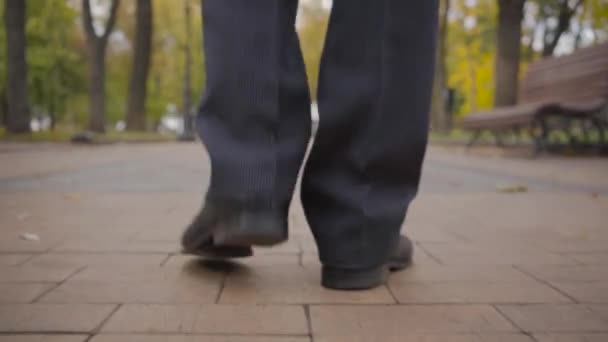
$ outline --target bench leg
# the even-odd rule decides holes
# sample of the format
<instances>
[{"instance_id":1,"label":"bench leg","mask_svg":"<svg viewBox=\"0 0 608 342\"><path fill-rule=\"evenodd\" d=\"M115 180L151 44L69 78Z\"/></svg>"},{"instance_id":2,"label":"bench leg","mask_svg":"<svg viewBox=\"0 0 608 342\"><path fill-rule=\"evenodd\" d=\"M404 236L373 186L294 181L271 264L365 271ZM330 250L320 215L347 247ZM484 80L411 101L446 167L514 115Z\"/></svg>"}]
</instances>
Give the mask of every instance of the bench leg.
<instances>
[{"instance_id":1,"label":"bench leg","mask_svg":"<svg viewBox=\"0 0 608 342\"><path fill-rule=\"evenodd\" d=\"M497 131L494 131L493 134L496 144L499 147L504 147L504 141L503 141L501 132Z\"/></svg>"},{"instance_id":2,"label":"bench leg","mask_svg":"<svg viewBox=\"0 0 608 342\"><path fill-rule=\"evenodd\" d=\"M473 135L469 141L466 146L467 149L470 149L477 141L480 137L482 132L481 130L475 130L473 134Z\"/></svg>"},{"instance_id":3,"label":"bench leg","mask_svg":"<svg viewBox=\"0 0 608 342\"><path fill-rule=\"evenodd\" d=\"M608 137L606 133L606 131L608 128L608 124L604 123L601 119L595 118L596 119L592 119L592 125L597 129L598 133L598 139L600 151L603 151L607 146L608 148Z\"/></svg>"},{"instance_id":4,"label":"bench leg","mask_svg":"<svg viewBox=\"0 0 608 342\"><path fill-rule=\"evenodd\" d=\"M535 119L531 132L532 138L533 136L535 146L533 155L536 157L546 150L547 148L549 133L547 121L541 118L536 120ZM541 132L535 132L537 128Z\"/></svg>"},{"instance_id":5,"label":"bench leg","mask_svg":"<svg viewBox=\"0 0 608 342\"><path fill-rule=\"evenodd\" d=\"M566 119L566 123L564 128L564 132L566 135L571 149L575 151L578 146L578 140L574 133L575 120L570 119Z\"/></svg>"}]
</instances>

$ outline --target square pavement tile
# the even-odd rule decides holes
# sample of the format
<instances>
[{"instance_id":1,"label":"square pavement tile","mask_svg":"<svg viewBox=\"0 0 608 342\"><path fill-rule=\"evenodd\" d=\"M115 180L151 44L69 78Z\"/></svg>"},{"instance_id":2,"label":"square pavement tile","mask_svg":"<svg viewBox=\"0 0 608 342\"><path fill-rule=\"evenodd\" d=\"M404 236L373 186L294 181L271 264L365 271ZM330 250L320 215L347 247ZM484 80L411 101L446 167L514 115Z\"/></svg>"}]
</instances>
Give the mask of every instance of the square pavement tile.
<instances>
[{"instance_id":1,"label":"square pavement tile","mask_svg":"<svg viewBox=\"0 0 608 342\"><path fill-rule=\"evenodd\" d=\"M10 234L4 233L0 233L0 252L5 253L38 253L45 252L54 247L64 238L60 235L56 236L52 234L38 234L40 237L40 241L27 241L22 239L18 233ZM2 225L1 220L0 225Z\"/></svg>"},{"instance_id":2,"label":"square pavement tile","mask_svg":"<svg viewBox=\"0 0 608 342\"><path fill-rule=\"evenodd\" d=\"M534 265L578 265L579 263L572 259L552 252L509 246L489 245L482 241L472 241L472 242L456 244L430 243L422 243L423 248L430 254L446 265L525 265L529 264Z\"/></svg>"},{"instance_id":3,"label":"square pavement tile","mask_svg":"<svg viewBox=\"0 0 608 342\"><path fill-rule=\"evenodd\" d=\"M94 252L99 253L172 253L179 251L179 248L177 240L168 242L162 241L117 241L113 239L105 239L103 240L90 238L86 239L71 239L64 242L53 248L52 252L71 252L90 253Z\"/></svg>"},{"instance_id":4,"label":"square pavement tile","mask_svg":"<svg viewBox=\"0 0 608 342\"><path fill-rule=\"evenodd\" d=\"M0 266L0 283L37 282L61 282L78 271L78 267L64 266L47 266L43 267L22 265L20 266Z\"/></svg>"},{"instance_id":5,"label":"square pavement tile","mask_svg":"<svg viewBox=\"0 0 608 342\"><path fill-rule=\"evenodd\" d=\"M340 336L315 338L315 342L535 342L532 338L521 334L487 334L410 334L387 336L388 335L368 336L359 337L355 336Z\"/></svg>"},{"instance_id":6,"label":"square pavement tile","mask_svg":"<svg viewBox=\"0 0 608 342\"><path fill-rule=\"evenodd\" d=\"M598 333L600 334L539 334L534 336L537 342L604 342L608 341L608 334Z\"/></svg>"},{"instance_id":7,"label":"square pavement tile","mask_svg":"<svg viewBox=\"0 0 608 342\"><path fill-rule=\"evenodd\" d=\"M401 272L394 273L390 279L400 283L453 283L470 282L493 283L508 283L527 282L533 279L532 278L512 267L508 266L478 266L474 267L464 266L435 266L425 265L420 267L414 266Z\"/></svg>"},{"instance_id":8,"label":"square pavement tile","mask_svg":"<svg viewBox=\"0 0 608 342\"><path fill-rule=\"evenodd\" d=\"M488 267L482 266L473 268L456 266L433 266L427 265L422 267L413 267L405 271L393 274L389 280L389 287L400 303L538 303L560 303L571 302L571 300L549 287L536 281L511 267L500 266L496 267Z\"/></svg>"},{"instance_id":9,"label":"square pavement tile","mask_svg":"<svg viewBox=\"0 0 608 342\"><path fill-rule=\"evenodd\" d=\"M94 342L310 342L310 339L306 337L274 337L264 336L260 337L250 336L216 336L194 335L108 335L102 334L94 337L89 341Z\"/></svg>"},{"instance_id":10,"label":"square pavement tile","mask_svg":"<svg viewBox=\"0 0 608 342\"><path fill-rule=\"evenodd\" d=\"M43 284L39 283L0 283L0 303L27 303L31 302L47 291L56 286L57 285L47 283Z\"/></svg>"},{"instance_id":11,"label":"square pavement tile","mask_svg":"<svg viewBox=\"0 0 608 342\"><path fill-rule=\"evenodd\" d=\"M423 250L418 248L415 251L413 259L413 265L436 265L436 266L440 265L437 260L436 260L430 256ZM307 252L302 255L302 263L304 267L317 267L321 265L318 254L310 252Z\"/></svg>"},{"instance_id":12,"label":"square pavement tile","mask_svg":"<svg viewBox=\"0 0 608 342\"><path fill-rule=\"evenodd\" d=\"M320 268L309 268L282 266L271 267L241 268L229 274L226 280L220 299L220 303L241 304L284 304L329 303L357 303L361 304L380 303L395 303L387 288L383 286L372 290L364 291L334 291L323 288L320 283Z\"/></svg>"},{"instance_id":13,"label":"square pavement tile","mask_svg":"<svg viewBox=\"0 0 608 342\"><path fill-rule=\"evenodd\" d=\"M254 257L234 259L232 262L238 267L257 267L280 266L286 266L299 267L300 255L294 253L286 254L270 254L254 255ZM195 264L204 262L204 259L195 256L183 255L172 255L164 265L164 267L181 267L193 263Z\"/></svg>"},{"instance_id":14,"label":"square pavement tile","mask_svg":"<svg viewBox=\"0 0 608 342\"><path fill-rule=\"evenodd\" d=\"M34 255L30 254L0 254L0 266L14 266L22 263L26 261L32 257Z\"/></svg>"},{"instance_id":15,"label":"square pavement tile","mask_svg":"<svg viewBox=\"0 0 608 342\"><path fill-rule=\"evenodd\" d=\"M579 254L568 254L567 256L585 265L601 265L608 266L608 253L581 253Z\"/></svg>"},{"instance_id":16,"label":"square pavement tile","mask_svg":"<svg viewBox=\"0 0 608 342\"><path fill-rule=\"evenodd\" d=\"M123 333L135 333L198 334L273 335L305 335L309 334L304 308L297 306L252 306L230 305L184 305L180 306L172 305L123 305L103 328L102 332Z\"/></svg>"},{"instance_id":17,"label":"square pavement tile","mask_svg":"<svg viewBox=\"0 0 608 342\"><path fill-rule=\"evenodd\" d=\"M212 271L202 267L178 268L170 268L152 267L144 268L122 267L118 266L114 268L102 267L98 268L90 267L50 292L42 298L40 302L55 303L181 303L187 304L198 303L213 303L217 299L225 273Z\"/></svg>"},{"instance_id":18,"label":"square pavement tile","mask_svg":"<svg viewBox=\"0 0 608 342\"><path fill-rule=\"evenodd\" d=\"M575 299L581 303L608 303L608 281L603 281L601 282L579 283L572 282L568 283L554 282L553 285L557 288Z\"/></svg>"},{"instance_id":19,"label":"square pavement tile","mask_svg":"<svg viewBox=\"0 0 608 342\"><path fill-rule=\"evenodd\" d=\"M608 305L588 305L591 310L599 315L606 321L608 322Z\"/></svg>"},{"instance_id":20,"label":"square pavement tile","mask_svg":"<svg viewBox=\"0 0 608 342\"><path fill-rule=\"evenodd\" d=\"M483 305L445 305L421 306L417 305L409 306L355 306L344 305L340 306L316 306L310 307L313 333L315 338L358 337L368 337L373 338L403 336L410 334L475 333L501 333L514 332L518 330L492 307Z\"/></svg>"},{"instance_id":21,"label":"square pavement tile","mask_svg":"<svg viewBox=\"0 0 608 342\"><path fill-rule=\"evenodd\" d=\"M501 305L497 307L509 320L526 332L540 333L551 332L568 332L573 333L596 332L608 332L608 319L593 311L590 307L579 304L562 304L558 305L546 304L534 304L530 305Z\"/></svg>"},{"instance_id":22,"label":"square pavement tile","mask_svg":"<svg viewBox=\"0 0 608 342\"><path fill-rule=\"evenodd\" d=\"M87 341L88 335L50 335L0 335L0 342L83 342Z\"/></svg>"},{"instance_id":23,"label":"square pavement tile","mask_svg":"<svg viewBox=\"0 0 608 342\"><path fill-rule=\"evenodd\" d=\"M48 332L64 332L87 333L92 331L99 327L102 322L115 310L116 305L94 305L72 304L68 305L46 304L2 304L0 307L0 333L29 332L39 333Z\"/></svg>"},{"instance_id":24,"label":"square pavement tile","mask_svg":"<svg viewBox=\"0 0 608 342\"><path fill-rule=\"evenodd\" d=\"M580 265L576 266L552 266L547 265L543 266L519 266L519 268L537 278L553 283L562 283L569 282L573 283L590 282L599 282L604 281L608 282L608 265L604 266L584 266Z\"/></svg>"},{"instance_id":25,"label":"square pavement tile","mask_svg":"<svg viewBox=\"0 0 608 342\"><path fill-rule=\"evenodd\" d=\"M25 263L27 266L51 268L54 267L74 267L78 268L86 266L103 267L116 267L118 264L121 267L148 267L159 266L167 258L168 254L127 254L105 253L47 253L36 256Z\"/></svg>"}]
</instances>

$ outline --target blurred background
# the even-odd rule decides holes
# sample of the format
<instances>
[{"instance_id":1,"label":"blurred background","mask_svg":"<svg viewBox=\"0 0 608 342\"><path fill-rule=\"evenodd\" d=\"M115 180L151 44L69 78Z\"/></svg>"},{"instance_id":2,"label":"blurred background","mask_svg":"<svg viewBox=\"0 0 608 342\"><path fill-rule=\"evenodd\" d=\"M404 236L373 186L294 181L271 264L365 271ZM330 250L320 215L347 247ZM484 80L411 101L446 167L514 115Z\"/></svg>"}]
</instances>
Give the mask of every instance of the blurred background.
<instances>
[{"instance_id":1,"label":"blurred background","mask_svg":"<svg viewBox=\"0 0 608 342\"><path fill-rule=\"evenodd\" d=\"M35 132L28 137L53 140L68 140L75 132L88 131L108 134L130 134L145 138L180 136L187 139L193 136L182 120L193 112L205 83L200 0L5 0L0 6L0 122L2 139L7 139L15 133ZM440 135L458 134L458 123L470 113L515 103L517 83L530 63L547 56L571 54L574 50L608 42L608 0L441 0L439 40L436 78L432 114L432 130ZM301 0L297 26L301 39L313 94L316 89L319 61L332 0ZM19 18L19 7L10 4L25 3L25 21L8 19ZM506 52L501 59L496 58L499 45ZM17 119L9 120L8 110L10 101L13 115ZM25 86L26 93L10 91ZM496 67L499 59L503 67Z\"/></svg>"}]
</instances>

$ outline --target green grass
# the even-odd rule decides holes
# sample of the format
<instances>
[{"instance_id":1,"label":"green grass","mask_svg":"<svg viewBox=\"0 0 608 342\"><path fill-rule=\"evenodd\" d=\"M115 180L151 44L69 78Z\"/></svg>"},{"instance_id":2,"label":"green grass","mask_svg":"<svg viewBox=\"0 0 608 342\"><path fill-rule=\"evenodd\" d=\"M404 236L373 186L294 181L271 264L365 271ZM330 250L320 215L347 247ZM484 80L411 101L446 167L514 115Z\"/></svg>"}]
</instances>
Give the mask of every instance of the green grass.
<instances>
[{"instance_id":1,"label":"green grass","mask_svg":"<svg viewBox=\"0 0 608 342\"><path fill-rule=\"evenodd\" d=\"M73 132L62 130L46 131L34 132L23 134L14 134L7 132L4 128L0 127L0 142L16 142L29 143L58 142L69 142L73 134Z\"/></svg>"},{"instance_id":2,"label":"green grass","mask_svg":"<svg viewBox=\"0 0 608 342\"><path fill-rule=\"evenodd\" d=\"M465 144L469 142L473 136L473 132L460 129L457 128L448 133L430 132L430 139L431 143L450 144ZM513 134L503 134L502 139L506 146L517 144L533 144L534 142L532 138L528 134L524 134L517 139ZM585 142L593 144L600 142L599 132L591 131L588 138L585 138L581 132L575 132L574 135L575 139L579 142ZM558 131L551 131L550 140L550 144L569 144L569 137L564 132ZM488 144L492 145L496 143L495 137L488 131L484 131L478 139L477 138L476 144Z\"/></svg>"},{"instance_id":3,"label":"green grass","mask_svg":"<svg viewBox=\"0 0 608 342\"><path fill-rule=\"evenodd\" d=\"M173 135L169 134L162 134L155 132L128 132L108 131L103 135L99 136L100 142L121 142L130 143L139 142L162 142L173 141L177 138Z\"/></svg>"},{"instance_id":4,"label":"green grass","mask_svg":"<svg viewBox=\"0 0 608 342\"><path fill-rule=\"evenodd\" d=\"M23 134L14 134L7 132L4 128L0 127L0 142L42 143L61 143L70 142L73 135L80 131L69 129L57 129L53 131L46 131L34 132ZM98 134L95 139L95 143L134 143L157 142L164 142L176 140L174 135L162 134L154 132L125 132L109 131L104 134Z\"/></svg>"}]
</instances>

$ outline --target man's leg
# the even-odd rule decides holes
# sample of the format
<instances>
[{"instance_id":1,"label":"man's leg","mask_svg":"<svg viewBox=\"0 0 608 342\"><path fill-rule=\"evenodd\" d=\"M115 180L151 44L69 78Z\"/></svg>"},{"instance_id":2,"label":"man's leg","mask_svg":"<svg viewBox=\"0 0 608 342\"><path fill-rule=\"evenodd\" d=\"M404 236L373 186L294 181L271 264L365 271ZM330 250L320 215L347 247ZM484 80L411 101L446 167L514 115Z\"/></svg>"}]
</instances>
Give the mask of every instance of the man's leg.
<instances>
[{"instance_id":1,"label":"man's leg","mask_svg":"<svg viewBox=\"0 0 608 342\"><path fill-rule=\"evenodd\" d=\"M302 198L307 217L319 247L321 261L327 267L354 272L376 268L386 264L398 246L400 231L408 206L416 194L427 141L428 117L432 83L436 34L437 0L414 1L392 0L335 0L322 62L319 89L320 126L303 179Z\"/></svg>"},{"instance_id":2,"label":"man's leg","mask_svg":"<svg viewBox=\"0 0 608 342\"><path fill-rule=\"evenodd\" d=\"M192 236L212 235L214 242L219 244L244 245L257 242L272 244L286 238L287 212L298 173L310 136L310 100L304 65L294 25L297 9L297 0L204 0L203 6L205 49L207 72L207 84L196 122L197 129L210 155L212 172L206 207L201 218L195 221L191 230L190 245L194 245Z\"/></svg>"}]
</instances>

